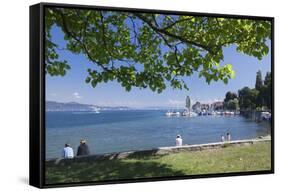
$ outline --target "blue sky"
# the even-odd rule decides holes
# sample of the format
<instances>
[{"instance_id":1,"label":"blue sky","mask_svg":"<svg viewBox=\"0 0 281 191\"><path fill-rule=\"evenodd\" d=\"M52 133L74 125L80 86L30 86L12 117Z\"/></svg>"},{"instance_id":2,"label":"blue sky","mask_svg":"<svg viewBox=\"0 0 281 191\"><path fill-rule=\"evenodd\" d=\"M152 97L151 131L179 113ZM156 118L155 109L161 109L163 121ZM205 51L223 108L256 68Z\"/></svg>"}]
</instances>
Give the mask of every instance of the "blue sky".
<instances>
[{"instance_id":1,"label":"blue sky","mask_svg":"<svg viewBox=\"0 0 281 191\"><path fill-rule=\"evenodd\" d=\"M87 75L87 68L93 68L96 66L89 62L84 55L76 55L66 50L58 50L61 59L67 60L72 67L64 77L52 77L48 75L46 77L46 100L62 102L75 102L99 105L108 106L125 106L142 108L143 107L155 107L159 106L164 107L183 107L186 95L190 96L192 102L198 101L208 103L218 100L223 100L224 96L227 91L233 91L235 92L245 86L254 87L255 85L256 72L261 69L263 77L265 76L266 72L271 70L271 57L270 53L260 61L253 57L236 52L235 46L224 48L224 61L220 64L226 64L231 63L236 73L236 77L230 80L226 86L223 82L213 82L209 85L206 83L204 78L199 78L197 73L195 73L191 76L186 78L187 85L190 89L188 93L186 90L175 90L169 87L160 94L153 92L149 89L144 89L132 88L131 92L126 92L120 84L116 82L100 83L95 89L89 84L84 83ZM52 31L53 41L56 42L59 46L64 47L65 43L63 39L63 33L59 28L53 27ZM269 48L270 46L270 42L268 42Z\"/></svg>"}]
</instances>

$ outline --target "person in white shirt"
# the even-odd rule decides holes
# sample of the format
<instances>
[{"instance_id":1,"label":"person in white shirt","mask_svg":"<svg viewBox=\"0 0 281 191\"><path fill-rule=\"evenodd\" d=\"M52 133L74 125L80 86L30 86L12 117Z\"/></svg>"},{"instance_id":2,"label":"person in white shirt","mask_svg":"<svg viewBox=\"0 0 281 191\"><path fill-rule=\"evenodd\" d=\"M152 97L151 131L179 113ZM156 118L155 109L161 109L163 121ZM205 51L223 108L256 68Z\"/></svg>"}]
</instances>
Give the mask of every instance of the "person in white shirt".
<instances>
[{"instance_id":1,"label":"person in white shirt","mask_svg":"<svg viewBox=\"0 0 281 191\"><path fill-rule=\"evenodd\" d=\"M70 159L74 157L74 153L72 148L71 148L69 144L65 144L65 146L63 150L63 156L62 157L66 159Z\"/></svg>"},{"instance_id":2,"label":"person in white shirt","mask_svg":"<svg viewBox=\"0 0 281 191\"><path fill-rule=\"evenodd\" d=\"M180 135L177 135L176 142L176 146L182 146L182 139Z\"/></svg>"},{"instance_id":3,"label":"person in white shirt","mask_svg":"<svg viewBox=\"0 0 281 191\"><path fill-rule=\"evenodd\" d=\"M224 135L221 135L221 142L224 142L225 140L225 139Z\"/></svg>"}]
</instances>

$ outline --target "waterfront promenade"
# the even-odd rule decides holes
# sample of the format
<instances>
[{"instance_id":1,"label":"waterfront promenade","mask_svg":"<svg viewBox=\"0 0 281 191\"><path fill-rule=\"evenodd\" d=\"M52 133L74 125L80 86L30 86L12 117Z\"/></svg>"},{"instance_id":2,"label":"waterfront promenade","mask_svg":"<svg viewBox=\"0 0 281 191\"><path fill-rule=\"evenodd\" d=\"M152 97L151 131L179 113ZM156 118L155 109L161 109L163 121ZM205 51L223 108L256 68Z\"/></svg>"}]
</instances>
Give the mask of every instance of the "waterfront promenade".
<instances>
[{"instance_id":1,"label":"waterfront promenade","mask_svg":"<svg viewBox=\"0 0 281 191\"><path fill-rule=\"evenodd\" d=\"M105 154L91 155L86 156L76 157L72 159L64 159L60 158L56 159L50 159L46 160L46 164L51 166L56 165L63 165L68 163L77 162L85 162L98 161L118 159L122 159L138 157L152 156L159 155L163 155L171 153L175 153L185 151L198 151L223 148L231 146L238 146L251 145L263 142L270 142L271 140L270 136L265 136L267 137L262 137L254 139L238 140L221 142L217 142L204 144L198 144L178 146L163 147L155 148L147 150L141 150L122 152L109 153Z\"/></svg>"}]
</instances>

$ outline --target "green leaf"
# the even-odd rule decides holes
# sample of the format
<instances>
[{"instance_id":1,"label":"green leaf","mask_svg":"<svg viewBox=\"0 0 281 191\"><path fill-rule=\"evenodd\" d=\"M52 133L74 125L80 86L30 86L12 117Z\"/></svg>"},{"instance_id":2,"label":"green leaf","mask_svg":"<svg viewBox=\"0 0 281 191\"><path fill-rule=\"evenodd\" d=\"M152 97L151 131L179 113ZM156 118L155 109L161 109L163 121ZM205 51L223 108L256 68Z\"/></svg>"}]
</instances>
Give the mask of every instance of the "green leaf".
<instances>
[{"instance_id":1,"label":"green leaf","mask_svg":"<svg viewBox=\"0 0 281 191\"><path fill-rule=\"evenodd\" d=\"M85 81L86 83L90 83L91 79L90 77L87 77Z\"/></svg>"},{"instance_id":2,"label":"green leaf","mask_svg":"<svg viewBox=\"0 0 281 191\"><path fill-rule=\"evenodd\" d=\"M88 76L84 83L90 83L94 87L100 83L111 81L115 79L128 91L133 87L149 88L160 93L166 88L165 83L176 89L188 89L187 84L173 79L177 77L189 78L193 73L198 72L200 77L204 77L209 85L212 81L222 81L227 84L229 79L235 77L235 72L231 64L220 66L224 60L223 49L228 46L235 45L238 52L261 59L268 54L270 50L267 43L271 38L271 22L262 20L205 17L180 15L176 16L145 13L140 14L124 12L105 11L81 9L78 14L77 10L70 9L47 7L45 18L45 38L46 42L45 53L46 74L53 76L66 76L71 68L69 63L62 60L60 48L65 48L70 52L84 57L89 60L92 65L88 70ZM64 47L57 45L54 40L52 26L58 27L64 34ZM155 27L166 31L158 32ZM85 63L70 63L77 65ZM157 20L157 27L153 17ZM72 31L70 35L65 31Z\"/></svg>"}]
</instances>

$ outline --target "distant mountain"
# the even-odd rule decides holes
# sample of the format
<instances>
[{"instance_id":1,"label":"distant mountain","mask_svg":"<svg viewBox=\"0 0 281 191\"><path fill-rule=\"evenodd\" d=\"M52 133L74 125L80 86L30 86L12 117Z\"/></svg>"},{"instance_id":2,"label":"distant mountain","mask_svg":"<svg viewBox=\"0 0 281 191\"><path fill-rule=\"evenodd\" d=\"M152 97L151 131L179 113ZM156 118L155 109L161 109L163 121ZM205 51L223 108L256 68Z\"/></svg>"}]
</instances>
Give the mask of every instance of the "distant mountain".
<instances>
[{"instance_id":1,"label":"distant mountain","mask_svg":"<svg viewBox=\"0 0 281 191\"><path fill-rule=\"evenodd\" d=\"M63 103L51 101L46 101L46 111L92 111L96 109L97 108L91 105L86 104L82 104L75 102Z\"/></svg>"},{"instance_id":2,"label":"distant mountain","mask_svg":"<svg viewBox=\"0 0 281 191\"><path fill-rule=\"evenodd\" d=\"M131 108L122 106L119 107L116 107L100 106L88 104L83 104L75 102L62 103L60 102L50 101L46 101L46 111L91 111L108 110L128 110Z\"/></svg>"}]
</instances>

